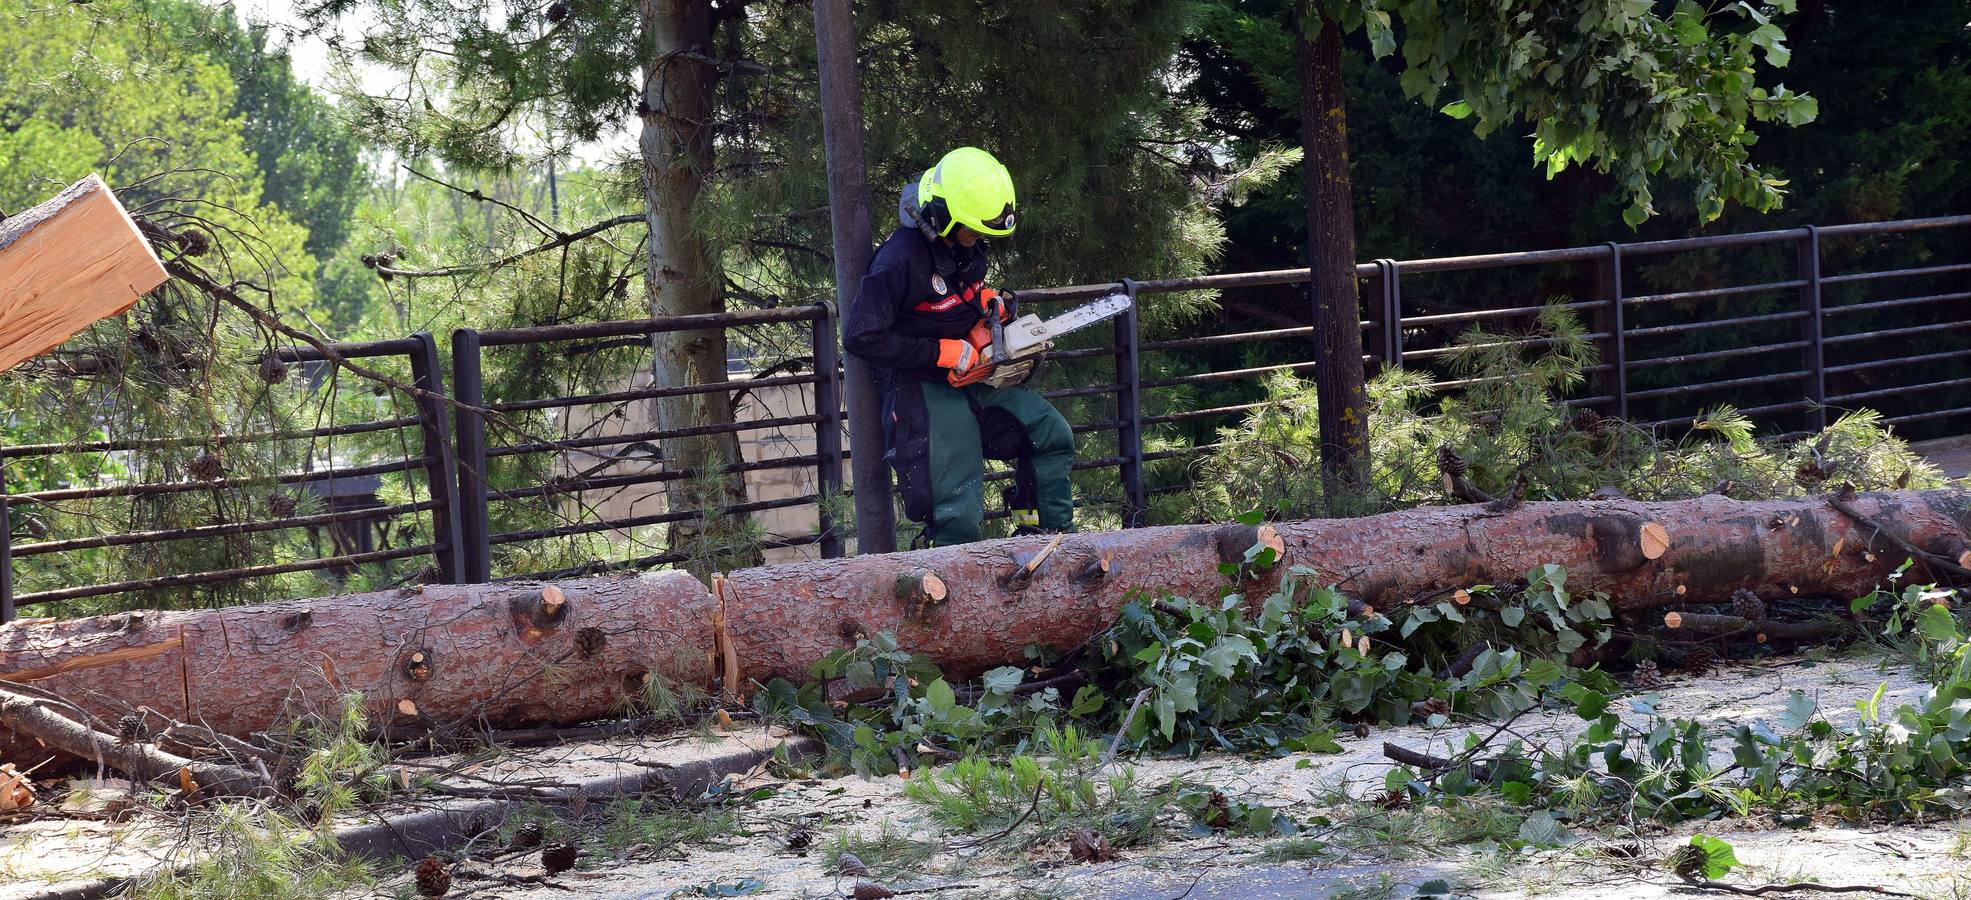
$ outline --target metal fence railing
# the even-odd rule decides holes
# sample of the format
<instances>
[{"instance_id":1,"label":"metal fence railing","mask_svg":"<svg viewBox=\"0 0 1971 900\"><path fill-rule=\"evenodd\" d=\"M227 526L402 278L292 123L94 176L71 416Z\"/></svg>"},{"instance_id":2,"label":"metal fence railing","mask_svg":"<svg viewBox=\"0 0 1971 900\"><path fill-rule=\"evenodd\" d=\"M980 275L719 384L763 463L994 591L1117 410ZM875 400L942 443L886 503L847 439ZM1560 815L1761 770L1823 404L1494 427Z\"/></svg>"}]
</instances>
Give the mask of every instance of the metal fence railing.
<instances>
[{"instance_id":1,"label":"metal fence railing","mask_svg":"<svg viewBox=\"0 0 1971 900\"><path fill-rule=\"evenodd\" d=\"M10 620L20 610L73 600L123 594L149 595L305 572L352 572L358 567L428 556L424 579L448 581L458 576L456 478L436 344L428 333L396 340L329 345L343 359L402 359L411 375L413 392L389 392L396 409L387 417L292 429L181 438L114 438L0 447L0 473L86 458L96 476L63 484L29 485L17 474L13 493L0 475L0 621ZM150 480L131 464L153 453L199 447L209 461L173 469L176 479ZM154 569L152 555L169 544L181 553L187 544L197 544L196 561L223 560L234 564L121 578ZM180 519L159 508L179 499L199 501L194 513L209 520L203 524L162 527L116 527L146 524L145 511ZM312 347L275 350L267 361L287 383L287 370L319 367L325 357ZM224 460L242 458L261 453L260 472L233 474ZM385 477L400 479L407 497L398 502L381 502ZM377 532L391 522L408 522L409 543L399 543ZM302 391L325 395L321 408L332 409L334 388L302 379ZM338 441L365 441L356 458L338 452ZM270 540L298 530L310 536L305 542ZM400 439L396 454L381 449L392 436ZM17 527L31 539L16 541Z\"/></svg>"},{"instance_id":2,"label":"metal fence railing","mask_svg":"<svg viewBox=\"0 0 1971 900\"><path fill-rule=\"evenodd\" d=\"M417 451L270 475L253 484L285 487L401 472L414 495L368 508L253 517L170 529L127 529L16 542L6 516L79 499L154 495L248 486L232 479L44 485L9 496L0 480L0 621L18 608L111 594L172 589L430 556L426 580L470 582L651 567L691 558L653 530L696 519L783 519L761 536L763 545L839 557L847 546L830 497L846 496L838 318L832 304L697 316L455 332L450 345L454 393L438 377L438 348L429 336L336 347L344 357L405 357L419 390L393 399L411 406L403 414L287 432L228 436L222 442L316 441L393 432L416 433ZM1358 266L1365 362L1425 371L1442 391L1469 387L1473 378L1450 367L1453 344L1474 325L1507 336L1552 302L1576 311L1600 351L1585 388L1567 402L1669 429L1722 402L1781 430L1821 428L1838 411L1868 405L1898 427L1942 434L1971 428L1971 215L1411 261L1382 259ZM1314 370L1306 268L1015 291L1025 312L1122 291L1139 297L1212 290L1243 325L1166 326L1147 334L1140 311L1062 342L1031 385L1066 411L1078 436L1079 505L1113 511L1103 520L1126 527L1151 523L1156 498L1188 487L1166 463L1212 451L1216 432L1269 403L1263 379ZM322 530L407 517L429 523L405 546L337 547L305 559L253 560L197 571L15 590L19 571L61 554L302 529ZM618 369L647 371L652 334L714 330L778 363L740 379L580 390L541 375L601 346L632 355ZM667 467L654 450L660 441L731 434L743 449L722 471L747 483L747 497L706 508L676 508L664 489L707 474ZM709 395L733 400L721 420L663 429L634 412L661 400ZM139 438L0 448L0 466L62 454L119 455L159 442ZM278 352L284 365L320 365L321 354L303 347Z\"/></svg>"}]
</instances>

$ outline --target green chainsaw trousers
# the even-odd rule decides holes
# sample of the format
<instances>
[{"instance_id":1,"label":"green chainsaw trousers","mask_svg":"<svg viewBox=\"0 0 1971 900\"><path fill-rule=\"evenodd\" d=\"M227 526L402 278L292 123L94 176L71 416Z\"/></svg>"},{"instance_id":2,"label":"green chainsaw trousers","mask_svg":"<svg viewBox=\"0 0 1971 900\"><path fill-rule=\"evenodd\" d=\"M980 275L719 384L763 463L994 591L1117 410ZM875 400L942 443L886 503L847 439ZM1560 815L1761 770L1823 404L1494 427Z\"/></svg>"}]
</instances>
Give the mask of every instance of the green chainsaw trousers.
<instances>
[{"instance_id":1,"label":"green chainsaw trousers","mask_svg":"<svg viewBox=\"0 0 1971 900\"><path fill-rule=\"evenodd\" d=\"M1074 456L1072 430L1062 415L1034 391L1021 387L993 388L980 383L957 389L944 382L897 377L887 398L886 423L891 435L891 459L908 518L924 524L931 544L939 546L966 543L982 537L984 460L988 458L1015 464L1014 487L1004 495L1015 524L1053 531L1072 531L1074 509L1070 476Z\"/></svg>"}]
</instances>

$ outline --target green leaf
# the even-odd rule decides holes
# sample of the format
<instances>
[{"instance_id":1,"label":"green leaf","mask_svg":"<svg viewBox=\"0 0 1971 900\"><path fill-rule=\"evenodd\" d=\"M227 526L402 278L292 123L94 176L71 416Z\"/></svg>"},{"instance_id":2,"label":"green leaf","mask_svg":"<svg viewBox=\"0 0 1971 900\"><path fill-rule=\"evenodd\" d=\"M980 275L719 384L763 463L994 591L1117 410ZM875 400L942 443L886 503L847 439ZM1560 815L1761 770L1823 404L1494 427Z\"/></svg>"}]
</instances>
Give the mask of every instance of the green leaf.
<instances>
[{"instance_id":1,"label":"green leaf","mask_svg":"<svg viewBox=\"0 0 1971 900\"><path fill-rule=\"evenodd\" d=\"M1265 517L1265 510L1256 508L1233 517L1241 525L1256 526L1262 523Z\"/></svg>"},{"instance_id":2,"label":"green leaf","mask_svg":"<svg viewBox=\"0 0 1971 900\"><path fill-rule=\"evenodd\" d=\"M1524 608L1516 604L1503 607L1500 612L1500 617L1503 624L1508 627L1517 627L1523 622L1525 615Z\"/></svg>"},{"instance_id":3,"label":"green leaf","mask_svg":"<svg viewBox=\"0 0 1971 900\"><path fill-rule=\"evenodd\" d=\"M1916 623L1917 630L1924 638L1934 641L1945 641L1959 637L1956 622L1949 609L1941 604L1931 604L1918 615Z\"/></svg>"},{"instance_id":4,"label":"green leaf","mask_svg":"<svg viewBox=\"0 0 1971 900\"><path fill-rule=\"evenodd\" d=\"M1025 678L1025 670L1012 666L1003 666L986 672L983 677L983 686L988 693L1010 694Z\"/></svg>"},{"instance_id":5,"label":"green leaf","mask_svg":"<svg viewBox=\"0 0 1971 900\"><path fill-rule=\"evenodd\" d=\"M1152 702L1152 707L1157 717L1159 726L1165 740L1172 739L1176 722L1174 705L1170 697L1162 691Z\"/></svg>"},{"instance_id":6,"label":"green leaf","mask_svg":"<svg viewBox=\"0 0 1971 900\"><path fill-rule=\"evenodd\" d=\"M1159 662L1163 655L1164 649L1162 643L1153 643L1134 654L1133 658L1140 662L1151 664Z\"/></svg>"},{"instance_id":7,"label":"green leaf","mask_svg":"<svg viewBox=\"0 0 1971 900\"><path fill-rule=\"evenodd\" d=\"M1817 708L1817 702L1801 691L1796 690L1791 692L1788 698L1785 711L1781 716L1778 723L1783 730L1794 731L1803 728L1812 718Z\"/></svg>"},{"instance_id":8,"label":"green leaf","mask_svg":"<svg viewBox=\"0 0 1971 900\"><path fill-rule=\"evenodd\" d=\"M933 711L941 715L949 712L956 704L955 692L944 679L940 678L931 683L926 689L925 699Z\"/></svg>"},{"instance_id":9,"label":"green leaf","mask_svg":"<svg viewBox=\"0 0 1971 900\"><path fill-rule=\"evenodd\" d=\"M1703 873L1706 878L1714 880L1722 877L1741 864L1735 856L1732 845L1720 839L1697 833L1690 838L1690 845L1699 848L1705 855Z\"/></svg>"},{"instance_id":10,"label":"green leaf","mask_svg":"<svg viewBox=\"0 0 1971 900\"><path fill-rule=\"evenodd\" d=\"M1458 100L1444 106L1440 112L1452 118L1462 120L1470 116L1473 112L1471 105L1466 100Z\"/></svg>"},{"instance_id":11,"label":"green leaf","mask_svg":"<svg viewBox=\"0 0 1971 900\"><path fill-rule=\"evenodd\" d=\"M1605 712L1609 702L1609 696L1578 684L1570 684L1560 692L1562 697L1575 704L1575 710L1582 719L1590 721L1597 719Z\"/></svg>"},{"instance_id":12,"label":"green leaf","mask_svg":"<svg viewBox=\"0 0 1971 900\"><path fill-rule=\"evenodd\" d=\"M1083 685L1076 693L1068 710L1069 715L1077 718L1090 716L1099 711L1107 702L1106 695L1099 689L1092 685Z\"/></svg>"},{"instance_id":13,"label":"green leaf","mask_svg":"<svg viewBox=\"0 0 1971 900\"><path fill-rule=\"evenodd\" d=\"M1499 786L1502 796L1510 803L1516 806L1524 806L1531 800L1532 790L1531 785L1518 781L1508 781Z\"/></svg>"},{"instance_id":14,"label":"green leaf","mask_svg":"<svg viewBox=\"0 0 1971 900\"><path fill-rule=\"evenodd\" d=\"M1567 837L1566 833L1558 821L1549 810L1542 809L1534 812L1523 821L1518 831L1519 838L1527 844L1538 847L1552 847L1559 846L1565 842Z\"/></svg>"},{"instance_id":15,"label":"green leaf","mask_svg":"<svg viewBox=\"0 0 1971 900\"><path fill-rule=\"evenodd\" d=\"M1203 660L1215 675L1221 678L1230 678L1240 663L1246 661L1257 661L1256 649L1250 640L1240 635L1225 635L1203 653Z\"/></svg>"}]
</instances>

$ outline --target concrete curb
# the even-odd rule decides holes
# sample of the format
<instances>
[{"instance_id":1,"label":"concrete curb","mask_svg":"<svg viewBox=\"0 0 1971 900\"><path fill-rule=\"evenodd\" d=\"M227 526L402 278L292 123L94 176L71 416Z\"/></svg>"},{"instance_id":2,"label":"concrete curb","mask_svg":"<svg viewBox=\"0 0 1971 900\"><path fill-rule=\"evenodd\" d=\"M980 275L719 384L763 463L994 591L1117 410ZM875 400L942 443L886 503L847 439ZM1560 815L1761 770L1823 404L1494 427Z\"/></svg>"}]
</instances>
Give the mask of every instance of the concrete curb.
<instances>
[{"instance_id":1,"label":"concrete curb","mask_svg":"<svg viewBox=\"0 0 1971 900\"><path fill-rule=\"evenodd\" d=\"M660 765L641 772L577 780L547 793L539 799L548 801L607 800L653 794L682 798L696 797L729 775L745 773L782 751L789 758L804 758L820 751L819 743L809 738L782 739L764 748L746 748L673 765ZM474 822L500 822L514 800L488 798L440 800L432 807L336 831L338 842L348 854L380 860L394 857L412 859L445 852L465 841ZM0 900L100 900L125 886L127 877L60 881L36 893L0 893Z\"/></svg>"}]
</instances>

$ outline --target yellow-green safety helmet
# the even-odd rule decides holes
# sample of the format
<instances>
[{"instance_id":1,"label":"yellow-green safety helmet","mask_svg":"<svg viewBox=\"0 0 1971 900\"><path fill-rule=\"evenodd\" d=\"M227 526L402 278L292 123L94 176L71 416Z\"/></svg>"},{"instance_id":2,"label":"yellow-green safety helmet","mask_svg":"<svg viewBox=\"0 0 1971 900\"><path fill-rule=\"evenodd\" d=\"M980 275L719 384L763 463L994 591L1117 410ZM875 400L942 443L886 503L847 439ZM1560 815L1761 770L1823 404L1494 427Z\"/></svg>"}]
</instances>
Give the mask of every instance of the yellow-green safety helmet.
<instances>
[{"instance_id":1,"label":"yellow-green safety helmet","mask_svg":"<svg viewBox=\"0 0 1971 900\"><path fill-rule=\"evenodd\" d=\"M924 220L939 236L949 236L955 224L962 224L984 235L999 237L1010 235L1014 231L1016 202L1014 185L1008 170L987 151L974 147L962 147L951 151L920 177L917 193Z\"/></svg>"}]
</instances>

